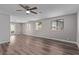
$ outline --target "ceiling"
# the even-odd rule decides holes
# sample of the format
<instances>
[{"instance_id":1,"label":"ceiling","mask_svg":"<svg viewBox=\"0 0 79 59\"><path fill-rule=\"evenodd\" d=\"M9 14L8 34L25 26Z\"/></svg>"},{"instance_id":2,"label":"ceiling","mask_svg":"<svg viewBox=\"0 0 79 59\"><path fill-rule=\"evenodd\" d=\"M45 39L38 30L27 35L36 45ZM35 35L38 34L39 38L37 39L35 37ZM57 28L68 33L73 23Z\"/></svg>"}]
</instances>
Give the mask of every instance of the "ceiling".
<instances>
[{"instance_id":1,"label":"ceiling","mask_svg":"<svg viewBox=\"0 0 79 59\"><path fill-rule=\"evenodd\" d=\"M17 4L0 4L0 13L2 13L9 14L11 17L11 22L22 22L33 21L38 20L44 18L54 17L68 14L75 13L79 10L79 4L28 4L28 6L33 7L35 6L39 8L38 9L34 11L41 12L38 14L32 14L32 13L28 15L24 12L26 11L17 11L15 10L22 9L22 10L24 9Z\"/></svg>"}]
</instances>

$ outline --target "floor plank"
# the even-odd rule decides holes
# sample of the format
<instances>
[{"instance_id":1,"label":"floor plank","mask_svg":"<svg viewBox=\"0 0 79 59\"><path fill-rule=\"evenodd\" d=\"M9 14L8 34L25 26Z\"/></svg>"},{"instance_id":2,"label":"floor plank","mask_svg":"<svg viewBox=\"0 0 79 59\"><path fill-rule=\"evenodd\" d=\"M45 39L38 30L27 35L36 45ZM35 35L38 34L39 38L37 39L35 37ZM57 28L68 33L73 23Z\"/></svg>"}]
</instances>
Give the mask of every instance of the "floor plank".
<instances>
[{"instance_id":1,"label":"floor plank","mask_svg":"<svg viewBox=\"0 0 79 59\"><path fill-rule=\"evenodd\" d=\"M0 45L0 54L7 55L79 55L79 50L76 44L69 43L65 42L62 42L54 40L43 38L36 37L25 35L12 35L10 38L10 43L5 43Z\"/></svg>"}]
</instances>

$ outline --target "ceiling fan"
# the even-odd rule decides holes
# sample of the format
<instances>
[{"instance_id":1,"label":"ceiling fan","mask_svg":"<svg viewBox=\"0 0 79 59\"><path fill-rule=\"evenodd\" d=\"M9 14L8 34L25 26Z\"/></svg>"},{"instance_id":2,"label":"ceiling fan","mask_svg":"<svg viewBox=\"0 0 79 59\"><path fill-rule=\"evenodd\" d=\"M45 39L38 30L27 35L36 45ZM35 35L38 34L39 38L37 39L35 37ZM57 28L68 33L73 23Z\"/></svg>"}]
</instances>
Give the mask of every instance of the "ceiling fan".
<instances>
[{"instance_id":1,"label":"ceiling fan","mask_svg":"<svg viewBox=\"0 0 79 59\"><path fill-rule=\"evenodd\" d=\"M25 8L26 14L32 13L35 14L39 14L33 10L39 9L36 7L32 7L32 8L27 5L19 4L19 6L23 8L24 10ZM24 11L22 10L15 10L18 11Z\"/></svg>"}]
</instances>

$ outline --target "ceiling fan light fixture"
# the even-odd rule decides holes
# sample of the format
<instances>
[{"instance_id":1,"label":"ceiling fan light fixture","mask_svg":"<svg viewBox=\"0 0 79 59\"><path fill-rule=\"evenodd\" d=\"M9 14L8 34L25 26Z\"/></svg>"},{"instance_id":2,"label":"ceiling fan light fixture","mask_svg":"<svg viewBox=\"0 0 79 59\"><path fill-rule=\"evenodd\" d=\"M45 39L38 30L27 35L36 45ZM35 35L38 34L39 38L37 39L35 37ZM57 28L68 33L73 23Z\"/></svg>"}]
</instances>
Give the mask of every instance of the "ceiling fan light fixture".
<instances>
[{"instance_id":1,"label":"ceiling fan light fixture","mask_svg":"<svg viewBox=\"0 0 79 59\"><path fill-rule=\"evenodd\" d=\"M29 12L31 11L26 11L27 14L31 13Z\"/></svg>"}]
</instances>

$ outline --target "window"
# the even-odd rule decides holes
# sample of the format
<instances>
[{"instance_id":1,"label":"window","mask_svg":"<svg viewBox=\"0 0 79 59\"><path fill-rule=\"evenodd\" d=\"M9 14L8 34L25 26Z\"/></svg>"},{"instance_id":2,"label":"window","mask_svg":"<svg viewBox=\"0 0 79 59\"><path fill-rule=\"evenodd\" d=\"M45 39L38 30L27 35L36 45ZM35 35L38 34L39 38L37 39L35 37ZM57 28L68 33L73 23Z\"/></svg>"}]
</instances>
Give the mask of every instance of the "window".
<instances>
[{"instance_id":1,"label":"window","mask_svg":"<svg viewBox=\"0 0 79 59\"><path fill-rule=\"evenodd\" d=\"M36 30L38 30L42 28L42 22L36 22L35 26L36 24Z\"/></svg>"},{"instance_id":2,"label":"window","mask_svg":"<svg viewBox=\"0 0 79 59\"><path fill-rule=\"evenodd\" d=\"M15 24L10 24L10 29L11 33L14 33L15 31Z\"/></svg>"},{"instance_id":3,"label":"window","mask_svg":"<svg viewBox=\"0 0 79 59\"><path fill-rule=\"evenodd\" d=\"M59 30L60 31L64 29L64 20L63 19L59 19L57 20L53 20L52 23L52 30Z\"/></svg>"}]
</instances>

